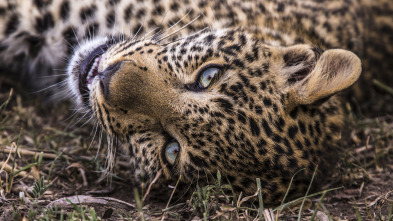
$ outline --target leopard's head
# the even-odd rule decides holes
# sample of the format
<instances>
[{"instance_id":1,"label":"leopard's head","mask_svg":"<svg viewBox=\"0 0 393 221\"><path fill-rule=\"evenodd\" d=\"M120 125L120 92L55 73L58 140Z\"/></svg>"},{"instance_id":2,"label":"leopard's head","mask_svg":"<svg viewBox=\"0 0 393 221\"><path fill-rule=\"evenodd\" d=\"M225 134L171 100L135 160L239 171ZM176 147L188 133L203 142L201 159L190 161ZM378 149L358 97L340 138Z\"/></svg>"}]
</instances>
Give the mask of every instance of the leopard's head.
<instances>
[{"instance_id":1,"label":"leopard's head","mask_svg":"<svg viewBox=\"0 0 393 221\"><path fill-rule=\"evenodd\" d=\"M294 192L300 192L307 187L317 164L321 168L327 168L328 157L335 149L343 121L343 113L338 100L334 95L352 85L360 77L361 63L357 56L348 51L337 49L323 51L312 46L303 44L284 47L269 45L253 38L241 29L229 30L205 31L165 44L153 39L112 41L102 38L87 42L76 51L68 67L69 85L76 97L78 103L92 112L106 133L120 142L136 166L136 178L147 183L153 180L158 172L162 173L156 184L158 186L173 185L179 178L183 184L213 182L217 171L227 178L235 190L248 194L256 193L255 177L261 179L266 203L277 203L286 191L291 178L296 172L301 171L295 178Z\"/></svg>"}]
</instances>

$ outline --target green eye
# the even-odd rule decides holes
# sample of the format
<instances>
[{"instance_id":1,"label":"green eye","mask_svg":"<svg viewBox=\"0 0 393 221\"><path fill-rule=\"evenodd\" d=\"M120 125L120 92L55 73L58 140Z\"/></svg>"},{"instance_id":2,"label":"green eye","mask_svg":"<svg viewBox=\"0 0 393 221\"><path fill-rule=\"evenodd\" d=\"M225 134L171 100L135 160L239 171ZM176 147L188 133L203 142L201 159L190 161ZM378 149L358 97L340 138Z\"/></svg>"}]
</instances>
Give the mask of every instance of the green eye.
<instances>
[{"instance_id":1,"label":"green eye","mask_svg":"<svg viewBox=\"0 0 393 221\"><path fill-rule=\"evenodd\" d=\"M179 152L180 152L180 146L178 142L174 140L167 144L165 151L165 156L168 162L172 165L174 164Z\"/></svg>"},{"instance_id":2,"label":"green eye","mask_svg":"<svg viewBox=\"0 0 393 221\"><path fill-rule=\"evenodd\" d=\"M203 89L207 88L213 81L220 71L220 69L215 67L211 67L206 69L201 73L201 74L198 81L198 88Z\"/></svg>"}]
</instances>

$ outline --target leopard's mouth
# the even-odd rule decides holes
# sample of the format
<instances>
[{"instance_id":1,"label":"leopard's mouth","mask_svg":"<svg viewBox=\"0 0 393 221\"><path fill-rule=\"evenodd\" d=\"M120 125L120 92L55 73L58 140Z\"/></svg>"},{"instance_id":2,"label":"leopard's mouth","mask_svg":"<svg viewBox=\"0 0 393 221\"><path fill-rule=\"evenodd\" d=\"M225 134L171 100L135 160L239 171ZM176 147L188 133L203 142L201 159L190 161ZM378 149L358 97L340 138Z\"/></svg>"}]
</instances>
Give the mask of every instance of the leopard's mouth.
<instances>
[{"instance_id":1,"label":"leopard's mouth","mask_svg":"<svg viewBox=\"0 0 393 221\"><path fill-rule=\"evenodd\" d=\"M103 54L107 51L109 47L108 44L103 44L92 51L82 63L80 67L79 84L79 90L82 97L83 102L86 103L88 100L89 95L90 91L92 88L92 84L95 77L99 75L99 71L98 70L101 60Z\"/></svg>"}]
</instances>

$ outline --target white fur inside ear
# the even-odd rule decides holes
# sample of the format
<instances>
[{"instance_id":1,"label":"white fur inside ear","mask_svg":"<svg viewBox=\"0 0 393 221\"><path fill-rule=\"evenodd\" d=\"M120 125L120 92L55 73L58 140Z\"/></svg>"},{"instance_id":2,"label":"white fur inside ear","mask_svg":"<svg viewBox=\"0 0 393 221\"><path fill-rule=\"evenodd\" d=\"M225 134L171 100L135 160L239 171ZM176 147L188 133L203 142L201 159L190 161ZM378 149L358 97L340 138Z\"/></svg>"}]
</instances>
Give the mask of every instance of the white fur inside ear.
<instances>
[{"instance_id":1,"label":"white fur inside ear","mask_svg":"<svg viewBox=\"0 0 393 221\"><path fill-rule=\"evenodd\" d=\"M349 87L356 82L360 75L361 71L361 61L354 53L340 49L332 49L324 52L318 60L311 73L304 79L295 85L295 90L298 95L299 102L303 104L310 104L318 100L332 95Z\"/></svg>"},{"instance_id":2,"label":"white fur inside ear","mask_svg":"<svg viewBox=\"0 0 393 221\"><path fill-rule=\"evenodd\" d=\"M313 67L316 62L314 53L311 49L309 45L294 45L296 46L291 46L283 49L282 53L283 63L279 70L281 76L284 81L283 85L290 87L298 82L302 80L312 71Z\"/></svg>"}]
</instances>

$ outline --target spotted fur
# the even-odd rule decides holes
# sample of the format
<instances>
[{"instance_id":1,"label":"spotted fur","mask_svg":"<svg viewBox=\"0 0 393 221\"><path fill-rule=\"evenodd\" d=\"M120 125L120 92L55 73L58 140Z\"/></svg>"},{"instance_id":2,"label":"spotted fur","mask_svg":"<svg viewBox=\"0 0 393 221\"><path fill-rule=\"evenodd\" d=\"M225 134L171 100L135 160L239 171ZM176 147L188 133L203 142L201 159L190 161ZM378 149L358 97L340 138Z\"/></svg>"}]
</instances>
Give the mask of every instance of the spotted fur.
<instances>
[{"instance_id":1,"label":"spotted fur","mask_svg":"<svg viewBox=\"0 0 393 221\"><path fill-rule=\"evenodd\" d=\"M388 0L370 1L280 1L210 1L198 0L192 1L158 0L144 1L122 0L95 1L45 0L0 2L0 59L4 65L24 72L48 74L54 68L64 67L62 58L69 60L67 67L69 93L73 94L77 105L92 113L115 146L121 146L134 164L136 177L142 183L149 184L158 173L162 173L154 187L168 193L168 185L173 185L180 179L179 192L183 192L193 185L213 182L218 170L228 179L236 191L252 195L256 190L255 179L260 177L266 204L279 204L292 178L296 173L291 196L304 193L314 172L318 168L318 174L331 171L344 118L339 99L334 95L355 83L361 73L361 63L356 55L346 50L354 51L365 60L365 64L385 64L376 68L366 65L367 75L381 76L375 70L389 71L392 64L383 59L393 55L392 45L387 44L392 38L392 5ZM208 88L199 90L196 86L200 73L210 67L216 67L221 71ZM180 145L180 150L173 164L165 158L165 146L175 139ZM97 73L89 87L81 79L85 70L97 61ZM46 83L38 79L34 84L41 85ZM377 35L384 30L387 36ZM98 54L90 63L93 53Z\"/></svg>"}]
</instances>

